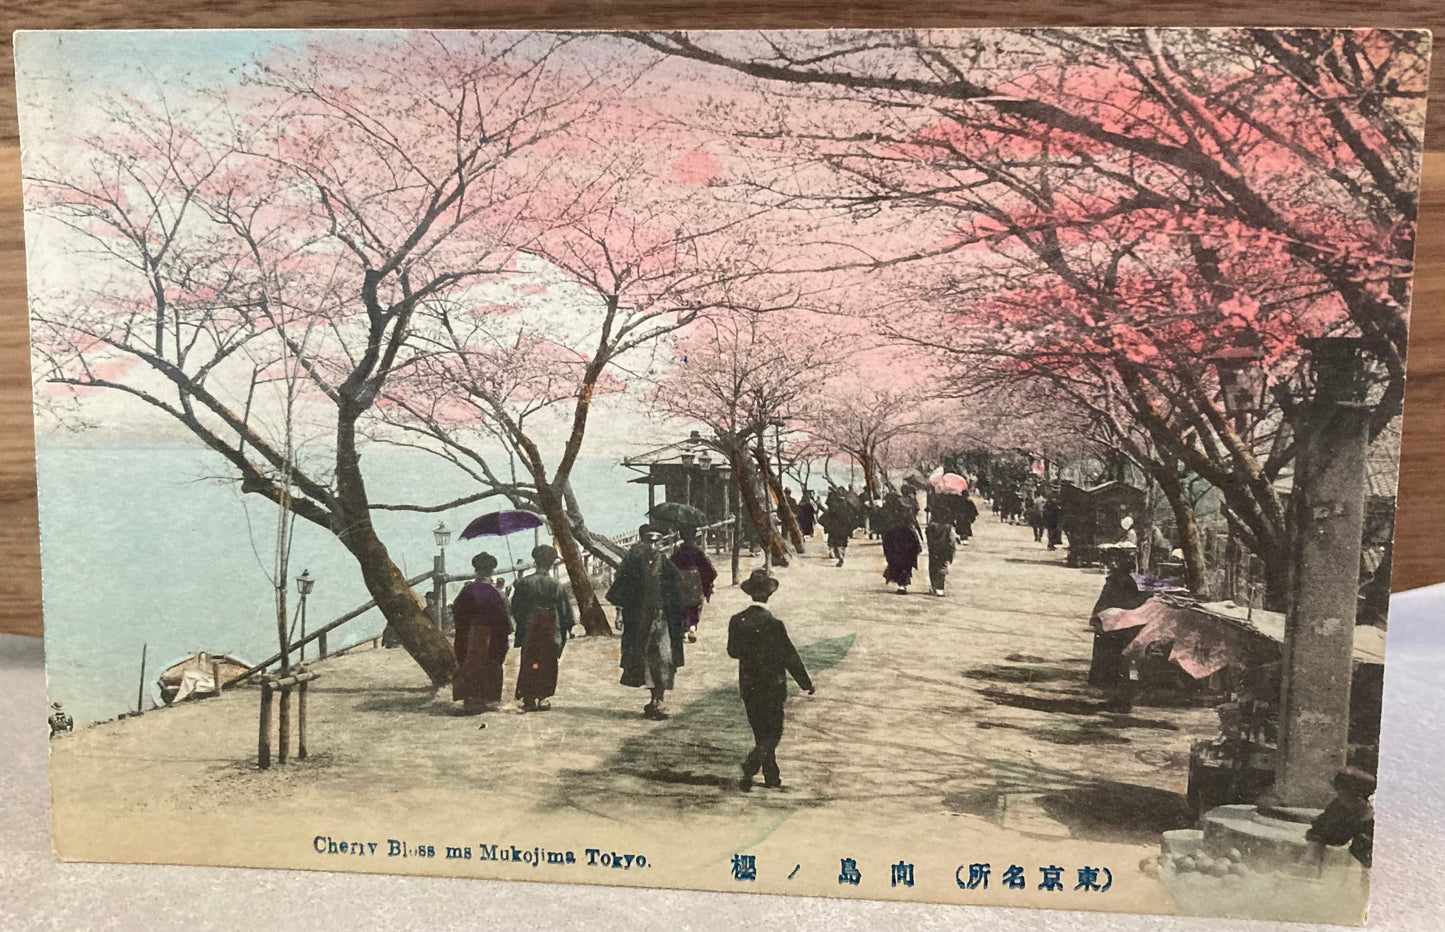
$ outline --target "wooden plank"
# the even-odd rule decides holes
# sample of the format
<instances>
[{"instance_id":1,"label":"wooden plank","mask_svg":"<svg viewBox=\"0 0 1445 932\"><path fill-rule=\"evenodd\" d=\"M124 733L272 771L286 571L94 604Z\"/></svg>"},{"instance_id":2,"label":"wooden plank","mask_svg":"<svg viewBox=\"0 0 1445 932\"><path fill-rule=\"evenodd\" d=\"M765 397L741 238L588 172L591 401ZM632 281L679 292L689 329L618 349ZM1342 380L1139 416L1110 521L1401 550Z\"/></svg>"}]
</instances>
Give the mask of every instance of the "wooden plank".
<instances>
[{"instance_id":1,"label":"wooden plank","mask_svg":"<svg viewBox=\"0 0 1445 932\"><path fill-rule=\"evenodd\" d=\"M269 769L271 762L271 744L270 740L273 692L269 685L263 684L260 694L260 701L258 731L258 765L260 769Z\"/></svg>"}]
</instances>

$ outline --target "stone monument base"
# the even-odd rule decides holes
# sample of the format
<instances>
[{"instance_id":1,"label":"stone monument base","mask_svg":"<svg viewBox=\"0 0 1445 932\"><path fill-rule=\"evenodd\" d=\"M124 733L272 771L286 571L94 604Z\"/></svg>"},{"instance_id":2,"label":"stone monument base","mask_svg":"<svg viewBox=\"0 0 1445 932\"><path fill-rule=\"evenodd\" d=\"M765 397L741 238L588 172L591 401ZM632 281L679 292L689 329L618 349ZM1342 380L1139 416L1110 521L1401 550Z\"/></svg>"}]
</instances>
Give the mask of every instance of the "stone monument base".
<instances>
[{"instance_id":1,"label":"stone monument base","mask_svg":"<svg viewBox=\"0 0 1445 932\"><path fill-rule=\"evenodd\" d=\"M1368 872L1344 847L1319 849L1305 840L1305 834L1319 810L1291 809L1263 809L1250 805L1226 805L1208 811L1201 820L1202 828L1164 832L1160 861L1160 879L1171 894L1181 914L1358 925L1363 924L1368 900Z\"/></svg>"}]
</instances>

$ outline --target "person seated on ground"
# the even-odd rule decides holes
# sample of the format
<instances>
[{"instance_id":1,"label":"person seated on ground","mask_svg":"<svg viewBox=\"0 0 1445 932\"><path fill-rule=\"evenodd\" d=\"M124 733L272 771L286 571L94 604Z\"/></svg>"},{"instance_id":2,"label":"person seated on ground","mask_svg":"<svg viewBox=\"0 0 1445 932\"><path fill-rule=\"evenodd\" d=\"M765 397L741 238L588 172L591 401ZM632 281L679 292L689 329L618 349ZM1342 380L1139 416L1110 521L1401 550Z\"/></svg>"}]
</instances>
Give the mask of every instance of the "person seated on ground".
<instances>
[{"instance_id":1,"label":"person seated on ground","mask_svg":"<svg viewBox=\"0 0 1445 932\"><path fill-rule=\"evenodd\" d=\"M59 734L73 731L74 725L73 717L64 711L62 704L58 702L51 702L51 712L49 719L50 737L54 737Z\"/></svg>"},{"instance_id":2,"label":"person seated on ground","mask_svg":"<svg viewBox=\"0 0 1445 932\"><path fill-rule=\"evenodd\" d=\"M1352 767L1347 767L1335 774L1332 784L1336 792L1335 797L1312 823L1305 836L1311 847L1306 856L1314 865L1322 865L1325 848L1349 845L1350 854L1367 870L1372 866L1374 815L1371 799L1376 789L1376 778L1365 771Z\"/></svg>"}]
</instances>

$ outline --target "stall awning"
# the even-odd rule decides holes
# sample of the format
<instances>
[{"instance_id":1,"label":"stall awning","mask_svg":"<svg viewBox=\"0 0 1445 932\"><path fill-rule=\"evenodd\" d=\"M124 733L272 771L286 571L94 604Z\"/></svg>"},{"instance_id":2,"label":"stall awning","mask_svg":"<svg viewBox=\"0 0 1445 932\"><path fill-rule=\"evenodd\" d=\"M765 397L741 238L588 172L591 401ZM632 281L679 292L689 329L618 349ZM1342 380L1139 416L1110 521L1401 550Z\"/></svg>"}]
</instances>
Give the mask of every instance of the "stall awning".
<instances>
[{"instance_id":1,"label":"stall awning","mask_svg":"<svg viewBox=\"0 0 1445 932\"><path fill-rule=\"evenodd\" d=\"M1285 634L1285 614L1238 606L1232 602L1186 604L1152 598L1142 606L1132 610L1108 609L1098 614L1103 631L1140 629L1125 652L1137 658L1152 646L1169 646L1169 659L1197 679L1202 679L1232 664L1242 665L1248 655L1262 640L1282 645ZM1384 664L1385 631L1372 626L1356 625L1354 631L1354 660L1359 663Z\"/></svg>"}]
</instances>

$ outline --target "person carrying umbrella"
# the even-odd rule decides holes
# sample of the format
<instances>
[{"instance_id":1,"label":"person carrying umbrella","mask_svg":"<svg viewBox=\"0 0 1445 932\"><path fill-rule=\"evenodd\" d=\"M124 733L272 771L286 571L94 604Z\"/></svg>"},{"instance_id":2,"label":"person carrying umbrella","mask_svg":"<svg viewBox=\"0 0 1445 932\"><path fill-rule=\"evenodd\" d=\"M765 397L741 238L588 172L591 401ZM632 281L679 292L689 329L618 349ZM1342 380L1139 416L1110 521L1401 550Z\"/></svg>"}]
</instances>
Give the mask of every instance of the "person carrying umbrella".
<instances>
[{"instance_id":1,"label":"person carrying umbrella","mask_svg":"<svg viewBox=\"0 0 1445 932\"><path fill-rule=\"evenodd\" d=\"M508 638L512 626L506 601L490 580L499 562L493 555L484 552L474 556L471 563L477 576L461 590L452 607L455 630L454 648L459 668L453 680L453 701L462 701L465 714L495 711L500 705L503 683L503 664L508 648Z\"/></svg>"},{"instance_id":2,"label":"person carrying umbrella","mask_svg":"<svg viewBox=\"0 0 1445 932\"><path fill-rule=\"evenodd\" d=\"M668 717L663 708L664 693L674 686L676 668L684 665L681 573L673 563L664 557L658 545L661 533L645 525L639 544L626 554L606 595L607 600L618 607L623 619L621 646L621 685L632 687L648 687L651 699L643 709L643 716L651 720L662 720Z\"/></svg>"},{"instance_id":3,"label":"person carrying umbrella","mask_svg":"<svg viewBox=\"0 0 1445 932\"><path fill-rule=\"evenodd\" d=\"M681 590L684 618L684 636L687 643L695 642L697 638L696 629L700 621L700 613L703 603L709 601L713 593L717 572L703 550L696 543L696 527L685 526L680 529L680 541L669 559L681 572Z\"/></svg>"},{"instance_id":4,"label":"person carrying umbrella","mask_svg":"<svg viewBox=\"0 0 1445 932\"><path fill-rule=\"evenodd\" d=\"M536 571L516 581L511 600L511 611L516 624L515 644L521 651L515 697L523 702L523 712L550 710L549 700L556 692L560 658L575 620L572 605L564 588L551 576L550 571L558 558L557 550L548 545L538 545L531 553Z\"/></svg>"},{"instance_id":5,"label":"person carrying umbrella","mask_svg":"<svg viewBox=\"0 0 1445 932\"><path fill-rule=\"evenodd\" d=\"M928 569L930 585L930 595L943 596L948 572L951 564L955 557L958 540L955 528L952 522L941 516L937 517L930 515L930 520L925 531L928 545Z\"/></svg>"}]
</instances>

